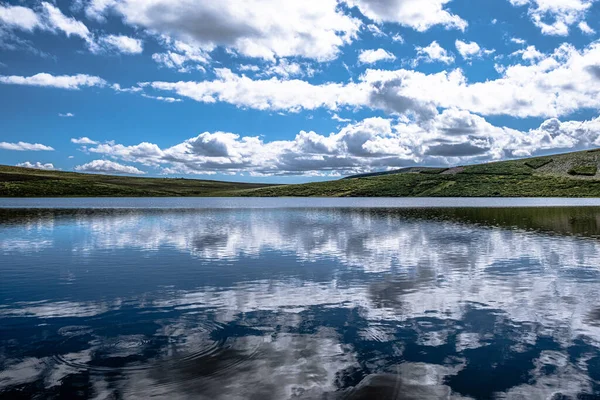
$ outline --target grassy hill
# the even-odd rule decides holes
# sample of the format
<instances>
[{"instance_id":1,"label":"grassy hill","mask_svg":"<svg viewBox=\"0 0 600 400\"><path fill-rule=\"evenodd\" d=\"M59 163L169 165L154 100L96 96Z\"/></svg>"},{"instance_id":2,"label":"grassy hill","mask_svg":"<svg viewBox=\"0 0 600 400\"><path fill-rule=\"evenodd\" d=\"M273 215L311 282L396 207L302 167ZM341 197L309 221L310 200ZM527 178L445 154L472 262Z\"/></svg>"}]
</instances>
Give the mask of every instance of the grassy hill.
<instances>
[{"instance_id":1,"label":"grassy hill","mask_svg":"<svg viewBox=\"0 0 600 400\"><path fill-rule=\"evenodd\" d=\"M258 196L304 196L391 197L574 197L600 197L600 176L597 171L600 164L600 149L549 156L457 167L445 169L435 168L410 168L382 173L352 176L339 181L270 187L248 191L243 195Z\"/></svg>"},{"instance_id":2,"label":"grassy hill","mask_svg":"<svg viewBox=\"0 0 600 400\"><path fill-rule=\"evenodd\" d=\"M56 171L48 171L18 167L0 166L0 197L98 197L102 196L111 197L165 197L196 196L200 197L233 196L241 195L244 191L267 186L263 184L237 183L206 180L159 178L146 178L123 176L118 176Z\"/></svg>"},{"instance_id":3,"label":"grassy hill","mask_svg":"<svg viewBox=\"0 0 600 400\"><path fill-rule=\"evenodd\" d=\"M273 197L279 196L318 197L491 197L600 197L600 149L541 157L449 168L436 168L416 167L382 173L359 175L334 181L293 185L274 185L239 183L189 179L149 178L87 174L0 166L0 197L10 197L113 196L117 197L162 196L240 196Z\"/></svg>"}]
</instances>

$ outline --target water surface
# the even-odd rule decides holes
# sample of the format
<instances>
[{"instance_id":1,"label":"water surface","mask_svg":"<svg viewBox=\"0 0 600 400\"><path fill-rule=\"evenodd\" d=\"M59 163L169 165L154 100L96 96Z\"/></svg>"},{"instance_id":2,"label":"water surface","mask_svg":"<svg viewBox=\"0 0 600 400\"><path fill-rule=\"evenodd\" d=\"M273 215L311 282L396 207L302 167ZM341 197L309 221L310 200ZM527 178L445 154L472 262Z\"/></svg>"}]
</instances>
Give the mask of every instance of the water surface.
<instances>
[{"instance_id":1,"label":"water surface","mask_svg":"<svg viewBox=\"0 0 600 400\"><path fill-rule=\"evenodd\" d=\"M337 207L332 203L255 203L234 209L215 200L198 200L168 210L162 200L140 199L140 203L99 199L92 209L88 199L24 200L26 208L0 208L0 398L112 399L127 398L217 399L510 398L600 398L600 207L543 207L515 202L511 208L442 208L395 204L390 198L367 209L363 200ZM13 199L3 206L16 206Z\"/></svg>"}]
</instances>

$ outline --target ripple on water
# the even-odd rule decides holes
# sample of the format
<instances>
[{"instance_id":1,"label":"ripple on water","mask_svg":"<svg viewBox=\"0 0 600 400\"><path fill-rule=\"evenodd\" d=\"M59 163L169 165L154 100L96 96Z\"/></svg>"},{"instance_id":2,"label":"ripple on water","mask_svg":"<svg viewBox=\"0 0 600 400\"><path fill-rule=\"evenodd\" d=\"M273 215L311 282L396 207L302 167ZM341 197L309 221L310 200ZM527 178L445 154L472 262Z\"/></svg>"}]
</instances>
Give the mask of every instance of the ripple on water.
<instances>
[{"instance_id":1,"label":"ripple on water","mask_svg":"<svg viewBox=\"0 0 600 400\"><path fill-rule=\"evenodd\" d=\"M82 326L74 325L72 326L66 326L62 327L58 330L58 334L65 337L73 337L80 336L92 333L93 331L92 327L86 326Z\"/></svg>"},{"instance_id":2,"label":"ripple on water","mask_svg":"<svg viewBox=\"0 0 600 400\"><path fill-rule=\"evenodd\" d=\"M66 338L57 345L57 352L51 359L57 364L66 366L76 370L99 374L137 372L153 369L158 370L168 369L193 370L200 376L205 377L222 373L253 359L257 353L262 341L249 341L244 338L224 338L215 340L210 337L224 329L223 325L208 320L195 327L201 338L191 343L187 341L178 343L175 337L151 336L136 334L110 337L100 336L90 326L65 326L58 329L58 334ZM58 349L73 348L81 349L83 340L87 346L86 350L74 353L58 353ZM163 348L165 341L169 341L169 356L153 353L153 349Z\"/></svg>"}]
</instances>

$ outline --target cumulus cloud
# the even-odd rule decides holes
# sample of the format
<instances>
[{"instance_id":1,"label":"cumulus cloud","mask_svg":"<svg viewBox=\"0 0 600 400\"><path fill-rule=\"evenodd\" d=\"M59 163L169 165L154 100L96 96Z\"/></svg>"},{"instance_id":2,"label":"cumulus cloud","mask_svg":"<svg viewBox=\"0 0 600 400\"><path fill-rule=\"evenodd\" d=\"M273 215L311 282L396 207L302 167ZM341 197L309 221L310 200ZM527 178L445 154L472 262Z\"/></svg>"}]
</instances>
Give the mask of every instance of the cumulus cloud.
<instances>
[{"instance_id":1,"label":"cumulus cloud","mask_svg":"<svg viewBox=\"0 0 600 400\"><path fill-rule=\"evenodd\" d=\"M582 21L596 0L508 0L513 6L528 6L528 12L534 24L540 29L543 34L559 36L567 36L571 26Z\"/></svg>"},{"instance_id":2,"label":"cumulus cloud","mask_svg":"<svg viewBox=\"0 0 600 400\"><path fill-rule=\"evenodd\" d=\"M545 55L539 51L537 49L535 46L531 45L524 49L519 50L510 54L513 56L520 56L523 60L528 61L533 61L537 60L542 59L546 56Z\"/></svg>"},{"instance_id":3,"label":"cumulus cloud","mask_svg":"<svg viewBox=\"0 0 600 400\"><path fill-rule=\"evenodd\" d=\"M478 43L474 42L465 42L460 40L456 40L455 45L457 50L464 60L468 60L479 57L481 57L484 55L489 55L495 52L495 50L491 50L485 49L480 47Z\"/></svg>"},{"instance_id":4,"label":"cumulus cloud","mask_svg":"<svg viewBox=\"0 0 600 400\"><path fill-rule=\"evenodd\" d=\"M26 7L6 5L0 4L0 22L6 27L18 29L26 31L31 31L42 26L42 23L38 15L31 9Z\"/></svg>"},{"instance_id":5,"label":"cumulus cloud","mask_svg":"<svg viewBox=\"0 0 600 400\"><path fill-rule=\"evenodd\" d=\"M413 61L413 65L415 66L422 61L428 63L439 62L447 64L450 64L454 62L454 55L449 54L447 50L441 47L437 41L433 41L431 44L425 47L416 46L417 56Z\"/></svg>"},{"instance_id":6,"label":"cumulus cloud","mask_svg":"<svg viewBox=\"0 0 600 400\"><path fill-rule=\"evenodd\" d=\"M314 85L306 81L296 79L284 80L277 78L254 80L248 77L235 74L229 69L222 68L214 70L217 76L217 80L194 82L151 82L144 86L158 90L175 92L180 96L192 98L197 101L206 103L225 102L239 106L263 110L282 110L291 111L310 110L322 107L336 109L339 104L358 103L363 102L356 97L366 97L369 93L361 93L356 84L330 83Z\"/></svg>"},{"instance_id":7,"label":"cumulus cloud","mask_svg":"<svg viewBox=\"0 0 600 400\"><path fill-rule=\"evenodd\" d=\"M36 29L54 33L62 33L69 37L77 37L83 40L91 52L96 53L101 53L107 51L115 51L126 54L137 54L141 53L143 49L141 40L122 35L107 35L97 38L84 23L72 17L66 15L54 4L47 2L41 2L39 6L34 9L20 6L6 6L0 5L0 20L3 24L4 28L17 29L30 32ZM13 37L13 42L19 43L20 39Z\"/></svg>"},{"instance_id":8,"label":"cumulus cloud","mask_svg":"<svg viewBox=\"0 0 600 400\"><path fill-rule=\"evenodd\" d=\"M105 46L109 49L117 51L124 54L139 54L143 52L143 46L141 40L122 35L106 35L108 36L101 37L99 41Z\"/></svg>"},{"instance_id":9,"label":"cumulus cloud","mask_svg":"<svg viewBox=\"0 0 600 400\"><path fill-rule=\"evenodd\" d=\"M16 164L16 166L20 167L36 169L47 170L57 170L52 163L42 163L38 162L32 163L28 161L25 162Z\"/></svg>"},{"instance_id":10,"label":"cumulus cloud","mask_svg":"<svg viewBox=\"0 0 600 400\"><path fill-rule=\"evenodd\" d=\"M54 148L42 144L36 143L29 143L20 141L15 143L7 142L0 142L0 149L6 150L21 151L54 151Z\"/></svg>"},{"instance_id":11,"label":"cumulus cloud","mask_svg":"<svg viewBox=\"0 0 600 400\"><path fill-rule=\"evenodd\" d=\"M396 60L396 56L389 52L381 48L375 50L371 49L367 50L361 50L358 58L359 62L365 64L372 64L381 61L391 61Z\"/></svg>"},{"instance_id":12,"label":"cumulus cloud","mask_svg":"<svg viewBox=\"0 0 600 400\"><path fill-rule=\"evenodd\" d=\"M252 0L241 2L234 0L225 0L217 2L195 2L187 0L158 0L150 2L143 0L91 0L86 11L90 16L101 17L111 10L121 15L125 23L171 38L204 51L211 51L217 47L222 46L245 56L272 60L278 57L287 57L298 56L324 61L336 58L340 48L354 39L361 27L360 21L347 15L339 9L337 0L310 0L306 1L286 0Z\"/></svg>"},{"instance_id":13,"label":"cumulus cloud","mask_svg":"<svg viewBox=\"0 0 600 400\"><path fill-rule=\"evenodd\" d=\"M504 115L521 118L530 117L550 118L564 116L580 109L600 109L600 80L597 72L600 67L600 42L595 42L580 50L569 44L563 44L550 54L542 55L529 50L519 53L527 59L528 63L503 66L500 78L477 82L470 82L461 69L429 74L408 69L390 70L369 69L355 82L314 84L301 80L281 80L276 78L257 80L235 74L230 69L216 69L216 80L193 82L149 82L146 87L162 91L167 91L205 103L226 102L237 106L262 110L295 111L323 108L335 111L342 107L380 109L395 112L426 110L432 106L445 109L454 107L485 115ZM423 57L434 57L449 61L450 55L441 50L431 51L422 49ZM439 47L434 45L430 50Z\"/></svg>"},{"instance_id":14,"label":"cumulus cloud","mask_svg":"<svg viewBox=\"0 0 600 400\"><path fill-rule=\"evenodd\" d=\"M58 116L64 118L71 118L75 116L73 113L67 112L69 113L59 113Z\"/></svg>"},{"instance_id":15,"label":"cumulus cloud","mask_svg":"<svg viewBox=\"0 0 600 400\"><path fill-rule=\"evenodd\" d=\"M142 171L135 167L126 165L120 164L116 162L108 160L95 160L88 163L81 165L76 166L75 170L79 172L88 172L105 174L125 174L142 175L147 173Z\"/></svg>"},{"instance_id":16,"label":"cumulus cloud","mask_svg":"<svg viewBox=\"0 0 600 400\"><path fill-rule=\"evenodd\" d=\"M468 24L465 20L447 10L446 5L452 0L344 0L348 5L352 7L356 6L364 16L378 23L387 22L395 23L412 28L421 32L428 30L433 26L440 25L448 29L454 29L465 30Z\"/></svg>"},{"instance_id":17,"label":"cumulus cloud","mask_svg":"<svg viewBox=\"0 0 600 400\"><path fill-rule=\"evenodd\" d=\"M6 76L0 75L0 84L7 84L33 86L58 88L72 90L76 90L82 87L91 87L96 86L101 87L107 84L105 80L98 77L84 74L55 76L47 73L39 73L29 77L19 76Z\"/></svg>"},{"instance_id":18,"label":"cumulus cloud","mask_svg":"<svg viewBox=\"0 0 600 400\"><path fill-rule=\"evenodd\" d=\"M589 26L587 22L583 21L581 21L578 25L578 27L584 34L591 35L595 34L596 32L594 29Z\"/></svg>"},{"instance_id":19,"label":"cumulus cloud","mask_svg":"<svg viewBox=\"0 0 600 400\"><path fill-rule=\"evenodd\" d=\"M460 40L456 40L455 44L458 51L463 58L468 58L479 55L481 51L480 46L476 42L472 42L468 43Z\"/></svg>"},{"instance_id":20,"label":"cumulus cloud","mask_svg":"<svg viewBox=\"0 0 600 400\"><path fill-rule=\"evenodd\" d=\"M90 145L98 144L98 142L90 139L87 137L81 137L79 138L71 138L71 142L75 144Z\"/></svg>"},{"instance_id":21,"label":"cumulus cloud","mask_svg":"<svg viewBox=\"0 0 600 400\"><path fill-rule=\"evenodd\" d=\"M583 122L547 120L537 128L526 132L492 125L482 117L461 109L452 108L435 115L425 122L412 122L404 119L368 118L358 122L348 124L337 131L329 134L320 134L313 131L301 131L291 140L266 141L260 137L243 136L229 132L205 132L167 148L146 142L130 146L109 142L86 148L90 152L121 161L140 163L144 165L163 169L167 174L232 174L249 173L253 175L315 175L334 176L397 167L420 165L443 165L462 164L473 160L488 161L535 155L545 151L570 149L579 150L600 146L600 118Z\"/></svg>"}]
</instances>

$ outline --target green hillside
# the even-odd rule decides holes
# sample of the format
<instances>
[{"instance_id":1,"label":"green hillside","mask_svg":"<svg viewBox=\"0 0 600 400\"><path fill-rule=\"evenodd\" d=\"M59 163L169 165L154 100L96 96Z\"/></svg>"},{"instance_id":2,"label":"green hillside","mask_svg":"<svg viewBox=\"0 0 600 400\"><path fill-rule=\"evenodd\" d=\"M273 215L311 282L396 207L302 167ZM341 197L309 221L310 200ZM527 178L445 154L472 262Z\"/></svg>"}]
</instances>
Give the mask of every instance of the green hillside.
<instances>
[{"instance_id":1,"label":"green hillside","mask_svg":"<svg viewBox=\"0 0 600 400\"><path fill-rule=\"evenodd\" d=\"M118 176L56 171L47 171L18 167L0 166L0 197L163 197L198 196L196 197L231 196L239 195L248 190L268 186L263 184L236 183L205 180L161 178L146 178L123 176Z\"/></svg>"},{"instance_id":2,"label":"green hillside","mask_svg":"<svg viewBox=\"0 0 600 400\"><path fill-rule=\"evenodd\" d=\"M359 175L334 181L293 185L270 185L187 179L127 177L41 170L4 166L0 166L0 197L43 197L80 196L84 197L109 196L121 197L160 196L241 196L274 197L278 196L319 197L491 197L600 197L600 177L598 170L600 163L600 149L558 155L450 168L438 168L416 167L382 173Z\"/></svg>"},{"instance_id":3,"label":"green hillside","mask_svg":"<svg viewBox=\"0 0 600 400\"><path fill-rule=\"evenodd\" d=\"M378 174L359 175L332 182L313 183L301 185L278 186L253 190L243 194L253 196L304 196L389 197L563 197L600 197L600 176L597 169L600 164L600 150L591 150L550 156L457 167L447 169L433 168L410 168Z\"/></svg>"}]
</instances>

